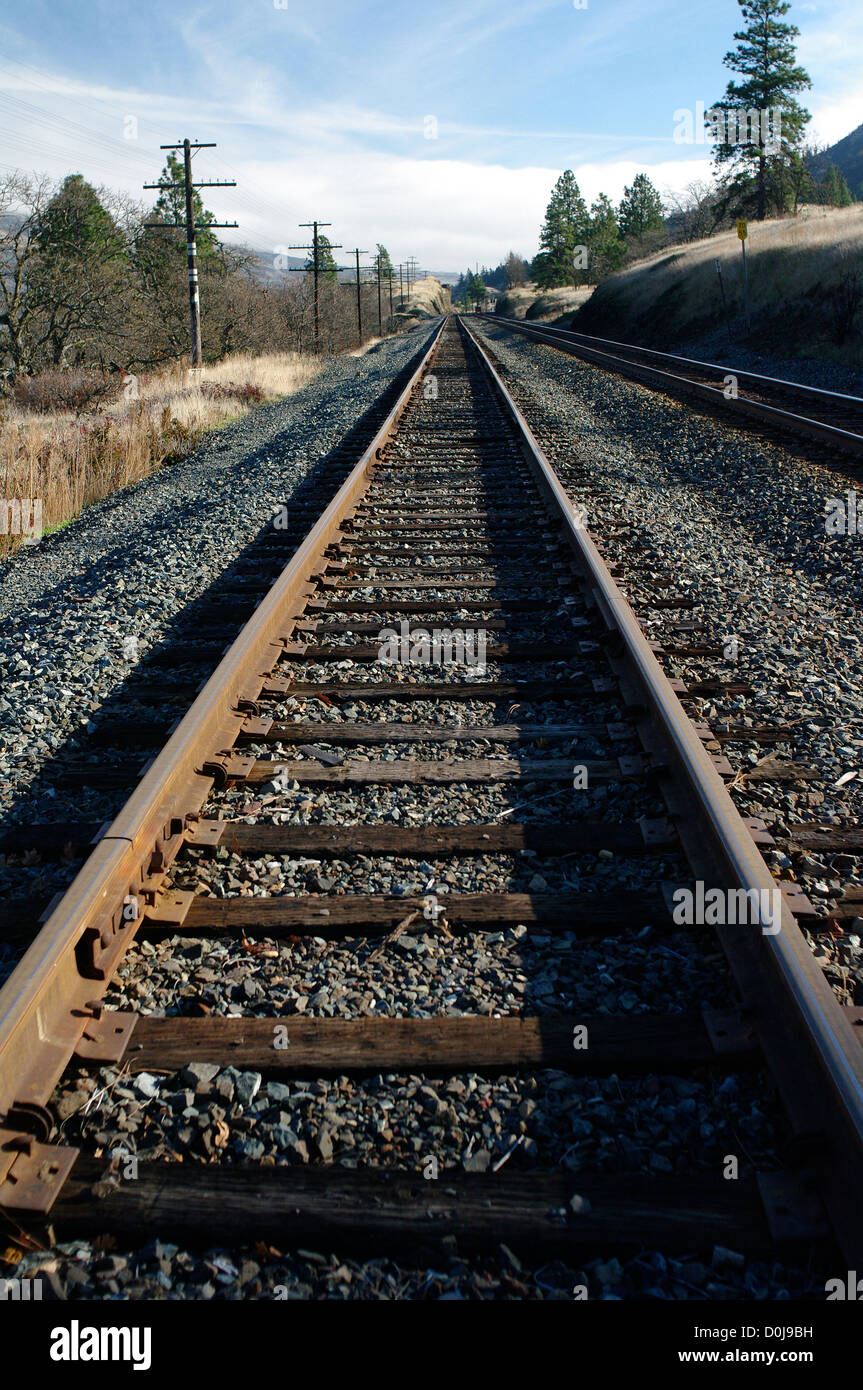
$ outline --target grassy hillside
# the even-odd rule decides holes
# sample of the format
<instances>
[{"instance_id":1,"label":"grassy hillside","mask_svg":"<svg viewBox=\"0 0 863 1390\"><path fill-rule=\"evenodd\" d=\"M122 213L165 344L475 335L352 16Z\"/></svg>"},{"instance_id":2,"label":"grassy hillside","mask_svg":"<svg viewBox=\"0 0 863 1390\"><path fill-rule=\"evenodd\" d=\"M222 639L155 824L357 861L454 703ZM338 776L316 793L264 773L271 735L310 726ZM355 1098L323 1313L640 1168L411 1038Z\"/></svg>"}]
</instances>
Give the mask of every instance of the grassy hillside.
<instances>
[{"instance_id":1,"label":"grassy hillside","mask_svg":"<svg viewBox=\"0 0 863 1390\"><path fill-rule=\"evenodd\" d=\"M399 327L410 326L422 319L435 317L450 312L451 306L450 287L442 285L435 277L429 276L413 283L409 294L405 294L404 299L399 301L397 288L394 301L396 310L395 319Z\"/></svg>"},{"instance_id":2,"label":"grassy hillside","mask_svg":"<svg viewBox=\"0 0 863 1390\"><path fill-rule=\"evenodd\" d=\"M817 357L860 370L863 360L863 204L843 209L806 208L796 217L750 225L747 252L752 331L746 345L765 353ZM744 339L741 243L733 231L694 243L667 249L604 281L570 320L577 329L672 351L726 331L727 323L715 261L721 264L732 339Z\"/></svg>"},{"instance_id":3,"label":"grassy hillside","mask_svg":"<svg viewBox=\"0 0 863 1390\"><path fill-rule=\"evenodd\" d=\"M593 292L593 286L571 287L542 291L529 281L525 286L505 291L498 298L496 312L514 318L552 322L580 308Z\"/></svg>"}]
</instances>

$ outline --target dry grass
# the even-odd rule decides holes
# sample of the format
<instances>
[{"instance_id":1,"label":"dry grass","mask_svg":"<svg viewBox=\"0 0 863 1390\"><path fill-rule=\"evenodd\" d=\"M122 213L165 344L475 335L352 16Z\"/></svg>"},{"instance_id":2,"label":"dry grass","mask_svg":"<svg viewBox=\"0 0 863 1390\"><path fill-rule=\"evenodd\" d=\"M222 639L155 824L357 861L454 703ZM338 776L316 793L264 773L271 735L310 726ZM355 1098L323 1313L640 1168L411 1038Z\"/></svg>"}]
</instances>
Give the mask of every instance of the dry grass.
<instances>
[{"instance_id":1,"label":"dry grass","mask_svg":"<svg viewBox=\"0 0 863 1390\"><path fill-rule=\"evenodd\" d=\"M235 355L195 373L181 367L137 379L129 378L115 400L98 411L74 415L67 412L33 413L0 402L0 499L41 499L43 531L57 529L92 503L151 474L163 464L183 458L192 451L203 432L242 415L263 402L290 395L305 386L322 369L320 359L289 353L259 356ZM0 533L0 558L16 547L20 538Z\"/></svg>"},{"instance_id":2,"label":"dry grass","mask_svg":"<svg viewBox=\"0 0 863 1390\"><path fill-rule=\"evenodd\" d=\"M346 355L352 357L360 357L366 354L379 343L385 340L376 336L369 339L364 340L362 347L357 347L348 351Z\"/></svg>"},{"instance_id":3,"label":"dry grass","mask_svg":"<svg viewBox=\"0 0 863 1390\"><path fill-rule=\"evenodd\" d=\"M398 291L396 291L395 302L401 304L402 315L418 318L433 317L449 312L451 308L451 298L449 286L443 286L434 276L412 282L409 295L405 294L403 301L398 301Z\"/></svg>"},{"instance_id":4,"label":"dry grass","mask_svg":"<svg viewBox=\"0 0 863 1390\"><path fill-rule=\"evenodd\" d=\"M593 293L594 286L590 285L574 287L570 286L541 291L533 282L528 282L523 286L509 289L504 292L498 301L499 312L510 317L547 322L553 321L580 308Z\"/></svg>"},{"instance_id":5,"label":"dry grass","mask_svg":"<svg viewBox=\"0 0 863 1390\"><path fill-rule=\"evenodd\" d=\"M746 243L750 305L754 328L764 339L762 346L800 352L817 351L819 356L854 366L862 365L859 334L842 343L834 333L834 298L851 275L863 276L863 204L841 209L803 207L797 217L750 224ZM723 326L724 317L716 260L720 262L730 315L736 319L743 313L742 246L733 230L694 243L667 248L626 268L600 285L573 325L586 331L604 333L658 346L680 344Z\"/></svg>"}]
</instances>

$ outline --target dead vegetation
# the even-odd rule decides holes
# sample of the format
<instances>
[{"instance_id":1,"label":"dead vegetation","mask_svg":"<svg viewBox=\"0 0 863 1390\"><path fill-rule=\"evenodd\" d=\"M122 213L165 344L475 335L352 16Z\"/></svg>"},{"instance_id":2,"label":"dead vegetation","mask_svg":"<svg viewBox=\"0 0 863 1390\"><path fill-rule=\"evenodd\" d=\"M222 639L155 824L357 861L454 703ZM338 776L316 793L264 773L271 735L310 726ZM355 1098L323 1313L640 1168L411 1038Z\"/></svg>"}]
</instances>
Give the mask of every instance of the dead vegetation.
<instances>
[{"instance_id":1,"label":"dead vegetation","mask_svg":"<svg viewBox=\"0 0 863 1390\"><path fill-rule=\"evenodd\" d=\"M748 344L768 352L817 357L853 368L863 368L863 347L860 330L863 301L863 204L840 209L805 207L797 216L750 224L746 245L752 330ZM664 250L605 280L572 319L573 328L672 350L726 327L739 340L744 310L741 244L735 231L725 231L703 240Z\"/></svg>"},{"instance_id":2,"label":"dead vegetation","mask_svg":"<svg viewBox=\"0 0 863 1390\"><path fill-rule=\"evenodd\" d=\"M236 355L194 373L180 366L139 378L80 371L53 371L19 379L13 392L0 406L0 499L40 499L44 531L56 530L91 504L192 452L204 431L234 419L263 402L296 393L321 370L321 359L292 352L258 356ZM0 558L21 544L22 536L9 534L7 506L0 518Z\"/></svg>"}]
</instances>

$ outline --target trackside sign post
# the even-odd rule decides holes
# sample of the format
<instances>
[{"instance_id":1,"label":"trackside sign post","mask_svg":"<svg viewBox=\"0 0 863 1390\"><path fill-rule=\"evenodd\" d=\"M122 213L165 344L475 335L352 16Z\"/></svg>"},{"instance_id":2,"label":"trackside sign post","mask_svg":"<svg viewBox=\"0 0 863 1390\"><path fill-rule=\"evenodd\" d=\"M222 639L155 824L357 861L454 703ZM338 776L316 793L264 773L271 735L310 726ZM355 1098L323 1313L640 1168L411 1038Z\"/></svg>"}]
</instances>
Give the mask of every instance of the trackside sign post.
<instances>
[{"instance_id":1,"label":"trackside sign post","mask_svg":"<svg viewBox=\"0 0 863 1390\"><path fill-rule=\"evenodd\" d=\"M736 224L738 236L740 240L743 262L743 277L745 321L747 333L750 329L750 318L748 294L748 282L746 252L745 244L748 232L746 219L738 219Z\"/></svg>"}]
</instances>

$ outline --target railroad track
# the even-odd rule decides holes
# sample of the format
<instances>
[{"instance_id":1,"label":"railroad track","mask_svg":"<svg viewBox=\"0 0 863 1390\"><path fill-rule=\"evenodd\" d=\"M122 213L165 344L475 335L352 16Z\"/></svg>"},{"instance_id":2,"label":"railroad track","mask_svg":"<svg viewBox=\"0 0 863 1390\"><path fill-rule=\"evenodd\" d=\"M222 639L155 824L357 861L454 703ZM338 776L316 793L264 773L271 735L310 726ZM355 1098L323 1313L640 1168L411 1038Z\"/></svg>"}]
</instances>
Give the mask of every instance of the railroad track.
<instances>
[{"instance_id":1,"label":"railroad track","mask_svg":"<svg viewBox=\"0 0 863 1390\"><path fill-rule=\"evenodd\" d=\"M799 930L813 909L793 885L775 881L761 856L771 837L739 816L724 785L733 775L712 730L689 719L692 699L728 681L670 682L568 495L486 354L463 322L447 320L377 430L316 520L298 513L295 551L179 722L123 716L97 729L98 756L58 767L58 779L83 789L126 785L147 749L159 750L0 990L0 1218L10 1238L141 1237L244 1243L255 1239L362 1251L512 1247L524 1255L576 1259L587 1250L841 1250L851 1269L863 1253L863 1063L854 1010L840 1005ZM373 1014L385 961L418 931L452 951L483 933L490 953L506 933L563 943L615 936L664 944L680 901L696 904L691 926L708 954L720 946L735 984L721 1006L588 1013L565 997L475 1012L433 978L415 984L391 1017ZM786 1145L762 1171L742 1153L736 1181L719 1160L685 1171L594 1171L552 1161L529 1136L536 1077L708 1076L717 1084L737 1072L768 1072L785 1109ZM348 1150L310 1164L276 1148L254 1164L200 1146L193 1119L126 1182L119 1136L73 1106L59 1128L57 1100L78 1085L93 1097L100 1068L122 1087L144 1078L146 1100L158 1109L161 1086L187 1087L200 1107L218 1102L216 1149L256 1133L258 1085L372 1077L382 1092L413 1079L414 1107L432 1111L409 1143L384 1125L380 1164L353 1166ZM514 1077L525 1098L505 1145L473 1151L448 1160L447 1103L422 1078ZM309 943L352 959L368 993L355 1014L298 1013L285 1003L284 979L261 974L267 959L289 972ZM210 980L187 973L164 1017L129 1009L144 957L177 940L211 962ZM9 831L6 853L82 852L94 829L85 821ZM315 891L296 892L281 871L308 864L346 867L353 882L411 876L408 892L337 891L337 873L315 875ZM147 693L155 710L193 678L183 668L219 648L217 638L174 653ZM224 941L239 942L249 973L236 972L243 1009L209 1003ZM713 925L702 917L708 891L724 903L753 904L750 921ZM714 645L695 642L681 617L674 651L709 662ZM670 590L657 602L678 615L690 604ZM5 928L20 931L29 911L20 903ZM411 788L411 803L386 800L394 788ZM289 1131L296 1090L281 1096ZM223 635L238 609L228 602Z\"/></svg>"},{"instance_id":2,"label":"railroad track","mask_svg":"<svg viewBox=\"0 0 863 1390\"><path fill-rule=\"evenodd\" d=\"M503 316L482 315L487 321L656 389L709 409L736 424L780 433L783 437L823 444L847 465L848 458L863 459L863 399L777 378L546 325L538 325Z\"/></svg>"}]
</instances>

